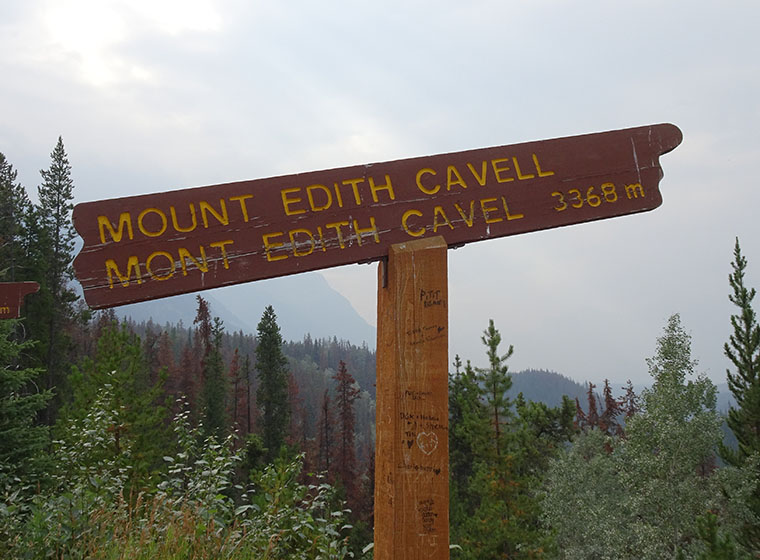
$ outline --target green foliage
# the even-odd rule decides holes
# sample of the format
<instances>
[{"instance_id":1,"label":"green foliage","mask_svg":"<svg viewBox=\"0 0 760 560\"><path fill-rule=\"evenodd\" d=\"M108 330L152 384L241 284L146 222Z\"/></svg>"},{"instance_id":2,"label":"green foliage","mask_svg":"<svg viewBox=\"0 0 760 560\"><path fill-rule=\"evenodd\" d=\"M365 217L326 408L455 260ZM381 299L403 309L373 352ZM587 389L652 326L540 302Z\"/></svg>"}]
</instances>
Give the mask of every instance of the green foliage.
<instances>
[{"instance_id":1,"label":"green foliage","mask_svg":"<svg viewBox=\"0 0 760 560\"><path fill-rule=\"evenodd\" d=\"M168 411L162 402L162 378L152 385L149 370L145 362L140 341L126 326L113 323L104 327L97 342L94 358L84 357L79 366L73 367L69 382L72 389L72 401L63 409L56 427L57 439L65 445L76 445L85 421L92 416L93 410L106 409L113 412L107 435L111 443L103 446L86 462L83 456L72 462L77 468L90 463L101 464L103 460L126 461L130 466L130 484L138 488L142 487L154 471L162 466L162 458L169 444L169 436L166 426ZM102 389L105 385L110 388L106 395L102 395ZM97 401L99 395L104 401Z\"/></svg>"},{"instance_id":2,"label":"green foliage","mask_svg":"<svg viewBox=\"0 0 760 560\"><path fill-rule=\"evenodd\" d=\"M454 364L455 372L449 377L449 459L451 520L465 519L472 515L477 505L477 497L470 492L476 467L474 459L482 455L482 447L488 439L489 417L481 399L481 389L478 384L476 374L469 361L463 370L461 360L457 354Z\"/></svg>"},{"instance_id":3,"label":"green foliage","mask_svg":"<svg viewBox=\"0 0 760 560\"><path fill-rule=\"evenodd\" d=\"M706 549L696 557L699 560L749 560L751 557L747 554L740 551L731 535L720 531L717 514L709 513L697 519L697 525L698 535L705 545Z\"/></svg>"},{"instance_id":4,"label":"green foliage","mask_svg":"<svg viewBox=\"0 0 760 560\"><path fill-rule=\"evenodd\" d=\"M306 486L298 482L301 460L274 463L258 474L248 489L235 487L234 474L241 460L240 452L234 451L231 437L219 442L213 435L201 440L203 429L192 427L185 406L173 422L178 451L164 457L166 469L160 474L154 491L129 495L130 463L128 446L118 457L108 452L113 442L110 429L117 420L118 411L108 408L111 386L105 386L96 396L90 411L78 423L78 441L56 442L57 458L66 465L56 474L54 487L33 499L26 516L16 515L11 526L18 530L11 540L0 544L0 554L3 558L146 559L194 558L199 559L282 559L345 558L347 550L345 512L335 505L332 489L327 485ZM243 501L235 501L234 496L242 493Z\"/></svg>"},{"instance_id":5,"label":"green foliage","mask_svg":"<svg viewBox=\"0 0 760 560\"><path fill-rule=\"evenodd\" d=\"M361 393L352 376L346 368L345 362L341 361L337 372L333 377L336 383L335 394L336 394L335 403L338 424L337 449L335 469L344 488L349 505L353 508L358 507L358 497L355 443L355 401L360 398Z\"/></svg>"},{"instance_id":6,"label":"green foliage","mask_svg":"<svg viewBox=\"0 0 760 560\"><path fill-rule=\"evenodd\" d=\"M267 451L267 459L271 461L278 456L287 436L290 414L288 395L287 360L282 351L282 339L274 310L271 306L267 306L257 327L256 368L258 372L259 384L257 391L257 405L260 412L261 421L260 428L264 447Z\"/></svg>"},{"instance_id":7,"label":"green foliage","mask_svg":"<svg viewBox=\"0 0 760 560\"><path fill-rule=\"evenodd\" d=\"M25 224L31 205L25 190L21 184L17 182L17 172L7 160L4 155L0 152L0 279L13 282L24 278L23 264L25 251L24 246L26 234Z\"/></svg>"},{"instance_id":8,"label":"green foliage","mask_svg":"<svg viewBox=\"0 0 760 560\"><path fill-rule=\"evenodd\" d=\"M732 291L728 298L738 309L736 314L731 316L732 333L728 342L724 346L724 351L735 367L735 371L727 370L728 385L738 405L729 409L726 422L736 438L738 445L737 450L721 444L721 457L730 465L741 467L749 456L760 452L760 329L752 304L756 291L747 287L744 281L747 264L746 258L742 255L738 239L735 244L732 272L729 276L729 281ZM754 550L760 550L760 527L749 525L744 528L743 541ZM760 488L749 499L750 506L756 516L760 517Z\"/></svg>"},{"instance_id":9,"label":"green foliage","mask_svg":"<svg viewBox=\"0 0 760 560\"><path fill-rule=\"evenodd\" d=\"M40 285L40 292L28 296L25 311L26 318L25 323L31 336L39 342L34 349L34 365L45 367L46 375L46 385L48 389L57 389L47 411L46 422L52 424L58 409L64 401L66 384L72 350L72 341L68 331L70 326L77 323L79 317L73 306L78 297L68 284L74 278L72 265L75 233L71 218L73 206L73 180L71 176L71 168L61 137L50 155L51 160L49 169L40 171L43 181L38 190L39 203L26 214L25 229L27 238L25 259L27 268L24 279L37 281Z\"/></svg>"},{"instance_id":10,"label":"green foliage","mask_svg":"<svg viewBox=\"0 0 760 560\"><path fill-rule=\"evenodd\" d=\"M481 338L482 342L486 345L489 364L489 368L477 368L478 380L484 390L484 395L492 423L492 429L491 436L493 451L498 458L501 454L505 443L502 439L505 432L503 426L509 419L511 415L510 406L510 401L507 394L512 385L511 377L508 373L506 362L513 352L513 348L510 344L507 354L499 355L498 348L501 342L501 336L491 319L488 327Z\"/></svg>"},{"instance_id":11,"label":"green foliage","mask_svg":"<svg viewBox=\"0 0 760 560\"><path fill-rule=\"evenodd\" d=\"M215 316L211 331L211 343L210 348L203 361L203 398L204 410L203 419L207 434L214 434L220 439L229 433L230 420L227 415L226 400L229 392L228 379L225 374L221 351L221 344L223 329L221 321Z\"/></svg>"},{"instance_id":12,"label":"green foliage","mask_svg":"<svg viewBox=\"0 0 760 560\"><path fill-rule=\"evenodd\" d=\"M35 382L40 370L20 367L18 363L20 356L32 343L26 342L19 343L15 339L17 320L1 320L0 325L0 548L11 539L17 523L28 510L28 502L38 485L45 482L47 471L50 465L47 449L50 442L48 427L36 425L36 416L45 406L50 397L50 392L38 390Z\"/></svg>"},{"instance_id":13,"label":"green foliage","mask_svg":"<svg viewBox=\"0 0 760 560\"><path fill-rule=\"evenodd\" d=\"M678 315L673 315L669 320L657 344L656 354L647 361L654 385L641 394L641 410L627 420L625 438L603 434L597 429L585 431L576 438L570 451L553 462L547 480L547 492L544 502L546 520L555 531L562 558L656 559L675 556L680 549L695 555L698 529L696 520L710 510L716 511L731 524L731 508L727 507L715 472L714 451L721 438L719 416L715 411L715 386L702 374L693 379L696 362L691 359L690 337L683 328Z\"/></svg>"},{"instance_id":14,"label":"green foliage","mask_svg":"<svg viewBox=\"0 0 760 560\"><path fill-rule=\"evenodd\" d=\"M450 412L450 540L461 548L456 557L469 559L514 558L534 558L542 556L551 545L551 537L541 526L539 493L543 468L551 457L557 454L571 433L574 405L567 399L559 409L525 401L520 394L513 406L506 394L512 384L505 361L512 355L512 347L504 356L499 353L500 335L491 320L482 339L487 348L489 367L475 370L468 362L464 369L458 355L454 364L455 372L450 378L449 408Z\"/></svg>"}]
</instances>

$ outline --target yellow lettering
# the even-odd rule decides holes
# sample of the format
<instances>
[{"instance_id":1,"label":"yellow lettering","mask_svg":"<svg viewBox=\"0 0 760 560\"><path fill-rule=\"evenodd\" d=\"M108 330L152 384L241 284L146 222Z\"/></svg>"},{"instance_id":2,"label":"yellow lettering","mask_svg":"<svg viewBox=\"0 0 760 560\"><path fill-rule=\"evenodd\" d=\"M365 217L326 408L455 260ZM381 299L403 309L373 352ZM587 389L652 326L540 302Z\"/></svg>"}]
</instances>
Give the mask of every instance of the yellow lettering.
<instances>
[{"instance_id":1,"label":"yellow lettering","mask_svg":"<svg viewBox=\"0 0 760 560\"><path fill-rule=\"evenodd\" d=\"M498 210L498 207L492 206L486 206L486 204L494 202L498 199L494 198L489 198L487 199L481 199L480 203L482 211L485 221L487 224L500 222L504 219L500 217L489 217L489 213Z\"/></svg>"},{"instance_id":2,"label":"yellow lettering","mask_svg":"<svg viewBox=\"0 0 760 560\"><path fill-rule=\"evenodd\" d=\"M474 219L474 200L471 200L470 205L469 213L469 217L465 215L465 213L458 203L455 203L455 207L459 213L463 220L464 220L468 227L472 227Z\"/></svg>"},{"instance_id":3,"label":"yellow lettering","mask_svg":"<svg viewBox=\"0 0 760 560\"><path fill-rule=\"evenodd\" d=\"M317 226L317 233L318 231L320 245L323 252L326 252L327 249L324 240L323 231L321 226Z\"/></svg>"},{"instance_id":4,"label":"yellow lettering","mask_svg":"<svg viewBox=\"0 0 760 560\"><path fill-rule=\"evenodd\" d=\"M453 185L458 185L463 188L467 188L467 185L455 166L451 165L447 167L447 191L450 191Z\"/></svg>"},{"instance_id":5,"label":"yellow lettering","mask_svg":"<svg viewBox=\"0 0 760 560\"><path fill-rule=\"evenodd\" d=\"M152 278L161 281L167 280L173 276L175 271L175 265L173 257L170 253L163 251L157 251L148 256L146 263L146 268L151 277ZM160 256L169 260L170 265L167 269L169 272L163 275L160 275L154 272L151 267L151 263L153 259Z\"/></svg>"},{"instance_id":6,"label":"yellow lettering","mask_svg":"<svg viewBox=\"0 0 760 560\"><path fill-rule=\"evenodd\" d=\"M332 196L330 190L326 186L319 184L314 184L306 188L307 196L311 210L315 212L325 210L329 208L332 204ZM321 205L317 205L314 200L313 194L312 194L314 190L321 190L326 196L326 202Z\"/></svg>"},{"instance_id":7,"label":"yellow lettering","mask_svg":"<svg viewBox=\"0 0 760 560\"><path fill-rule=\"evenodd\" d=\"M536 154L535 153L531 155L536 168L539 177L543 177L555 175L553 171L543 171L540 165Z\"/></svg>"},{"instance_id":8,"label":"yellow lettering","mask_svg":"<svg viewBox=\"0 0 760 560\"><path fill-rule=\"evenodd\" d=\"M502 174L512 169L507 165L500 165L506 162L510 162L509 158L501 158L497 159L491 160L491 164L494 172L494 174L498 183L502 183L514 181L514 177L503 177Z\"/></svg>"},{"instance_id":9,"label":"yellow lettering","mask_svg":"<svg viewBox=\"0 0 760 560\"><path fill-rule=\"evenodd\" d=\"M414 209L410 209L405 212L402 217L402 226L406 233L414 237L419 237L424 235L426 229L422 228L417 230L411 230L407 222L410 216L414 215L420 217L423 215L420 211Z\"/></svg>"},{"instance_id":10,"label":"yellow lettering","mask_svg":"<svg viewBox=\"0 0 760 560\"><path fill-rule=\"evenodd\" d=\"M454 228L453 224L451 223L446 214L441 206L436 206L434 209L433 232L436 233L438 228L446 225L453 230ZM443 220L444 221L439 221L439 215Z\"/></svg>"},{"instance_id":11,"label":"yellow lettering","mask_svg":"<svg viewBox=\"0 0 760 560\"><path fill-rule=\"evenodd\" d=\"M295 257L301 257L310 255L313 252L315 244L314 238L310 231L306 229L299 228L289 232L289 236L292 250ZM297 234L304 234L308 236L308 241L300 243L300 245L304 245L308 244L308 249L304 252L299 252L298 247L299 243L295 239Z\"/></svg>"},{"instance_id":12,"label":"yellow lettering","mask_svg":"<svg viewBox=\"0 0 760 560\"><path fill-rule=\"evenodd\" d=\"M239 202L244 219L245 223L249 221L249 217L245 200L253 198L253 194L249 194L245 195L241 195L228 198L231 201L239 201Z\"/></svg>"},{"instance_id":13,"label":"yellow lettering","mask_svg":"<svg viewBox=\"0 0 760 560\"><path fill-rule=\"evenodd\" d=\"M225 226L229 224L229 220L225 202L223 198L219 200L221 214L212 206L207 201L200 201L199 205L203 222L205 228L209 228L208 217L208 213L211 213L219 223Z\"/></svg>"},{"instance_id":14,"label":"yellow lettering","mask_svg":"<svg viewBox=\"0 0 760 560\"><path fill-rule=\"evenodd\" d=\"M356 234L359 247L362 243L362 237L365 233L369 233L373 235L375 243L380 243L379 234L376 225L374 217L370 217L370 228L359 228L357 220L353 219L353 227Z\"/></svg>"},{"instance_id":15,"label":"yellow lettering","mask_svg":"<svg viewBox=\"0 0 760 560\"><path fill-rule=\"evenodd\" d=\"M349 226L349 221L342 221L328 224L324 227L335 229L340 248L343 249L345 248L344 240L341 228L344 226Z\"/></svg>"},{"instance_id":16,"label":"yellow lettering","mask_svg":"<svg viewBox=\"0 0 760 560\"><path fill-rule=\"evenodd\" d=\"M298 197L288 197L289 193L294 193L300 191L300 187L296 187L292 188L286 189L281 190L281 196L285 212L288 216L305 213L307 211L304 209L299 209L291 210L290 207L291 204L296 204L301 203L302 199Z\"/></svg>"},{"instance_id":17,"label":"yellow lettering","mask_svg":"<svg viewBox=\"0 0 760 560\"><path fill-rule=\"evenodd\" d=\"M183 276L187 276L187 259L191 260L195 265L198 270L205 273L209 271L205 250L203 246L199 246L200 256L200 260L196 259L186 248L182 247L178 248L178 254L182 269Z\"/></svg>"},{"instance_id":18,"label":"yellow lettering","mask_svg":"<svg viewBox=\"0 0 760 560\"><path fill-rule=\"evenodd\" d=\"M481 175L478 175L473 165L469 162L467 165L472 174L477 181L480 186L485 186L487 179L487 162L482 160L481 169Z\"/></svg>"},{"instance_id":19,"label":"yellow lettering","mask_svg":"<svg viewBox=\"0 0 760 560\"><path fill-rule=\"evenodd\" d=\"M390 177L387 173L385 179L386 183L383 185L376 185L373 178L369 177L370 188L373 200L375 203L379 202L376 192L384 190L389 193L390 200L395 200L395 196L392 185Z\"/></svg>"},{"instance_id":20,"label":"yellow lettering","mask_svg":"<svg viewBox=\"0 0 760 560\"><path fill-rule=\"evenodd\" d=\"M226 244L227 245L233 244L233 240L226 240L222 241L210 243L210 247L219 248L223 259L223 264L225 269L229 269L229 265L225 248Z\"/></svg>"},{"instance_id":21,"label":"yellow lettering","mask_svg":"<svg viewBox=\"0 0 760 560\"><path fill-rule=\"evenodd\" d=\"M358 187L359 183L361 183L365 180L362 177L357 179L345 180L343 182L344 185L350 185L352 188L356 205L361 205L361 199ZM374 191L373 196L374 198Z\"/></svg>"},{"instance_id":22,"label":"yellow lettering","mask_svg":"<svg viewBox=\"0 0 760 560\"><path fill-rule=\"evenodd\" d=\"M11 310L10 307L6 306L0 306L0 316L10 314Z\"/></svg>"},{"instance_id":23,"label":"yellow lettering","mask_svg":"<svg viewBox=\"0 0 760 560\"><path fill-rule=\"evenodd\" d=\"M626 195L628 199L641 197L645 197L644 188L639 182L634 184L630 184L625 186Z\"/></svg>"},{"instance_id":24,"label":"yellow lettering","mask_svg":"<svg viewBox=\"0 0 760 560\"><path fill-rule=\"evenodd\" d=\"M127 262L126 275L122 275L116 262L112 259L107 259L105 263L107 275L108 275L110 289L114 288L113 274L115 274L124 288L130 286L130 279L132 270L135 270L135 279L138 284L142 284L140 265L137 256L130 256Z\"/></svg>"},{"instance_id":25,"label":"yellow lettering","mask_svg":"<svg viewBox=\"0 0 760 560\"><path fill-rule=\"evenodd\" d=\"M436 176L436 172L432 169L428 168L423 168L417 172L416 177L416 183L419 190L426 194L431 195L436 194L440 189L440 184L435 185L432 189L428 189L423 185L421 180L423 175L428 174Z\"/></svg>"},{"instance_id":26,"label":"yellow lettering","mask_svg":"<svg viewBox=\"0 0 760 560\"><path fill-rule=\"evenodd\" d=\"M523 213L517 214L510 214L510 213L506 199L502 196L501 198L503 205L507 218L508 221L515 219L520 219L524 217Z\"/></svg>"},{"instance_id":27,"label":"yellow lettering","mask_svg":"<svg viewBox=\"0 0 760 560\"><path fill-rule=\"evenodd\" d=\"M518 179L522 180L534 178L535 176L532 174L522 174L518 161L516 157L512 157L512 159L516 173L517 173Z\"/></svg>"},{"instance_id":28,"label":"yellow lettering","mask_svg":"<svg viewBox=\"0 0 760 560\"><path fill-rule=\"evenodd\" d=\"M113 226L110 221L106 216L98 216L97 220L100 233L101 242L106 244L105 233L106 228L110 232L111 238L116 242L120 242L123 236L125 227L130 240L133 240L133 232L131 219L131 215L127 212L122 212L119 217L119 221L118 230L115 232Z\"/></svg>"},{"instance_id":29,"label":"yellow lettering","mask_svg":"<svg viewBox=\"0 0 760 560\"><path fill-rule=\"evenodd\" d=\"M191 218L192 224L189 228L184 228L180 227L178 223L176 211L174 206L170 206L170 213L172 221L172 225L177 232L189 232L195 230L197 226L197 221L195 207L193 203L189 203L188 207L189 207Z\"/></svg>"},{"instance_id":30,"label":"yellow lettering","mask_svg":"<svg viewBox=\"0 0 760 560\"><path fill-rule=\"evenodd\" d=\"M156 208L147 208L138 215L138 228L143 234L149 237L157 237L163 234L167 227L167 219L163 211ZM144 217L149 213L153 213L159 216L161 220L161 228L157 231L148 231L143 224Z\"/></svg>"},{"instance_id":31,"label":"yellow lettering","mask_svg":"<svg viewBox=\"0 0 760 560\"><path fill-rule=\"evenodd\" d=\"M334 189L338 203L339 207L341 208L343 207L343 203L342 196L340 192L338 183L336 181L334 184Z\"/></svg>"},{"instance_id":32,"label":"yellow lettering","mask_svg":"<svg viewBox=\"0 0 760 560\"><path fill-rule=\"evenodd\" d=\"M270 238L284 235L284 232L276 232L272 233L264 234L263 233L262 238L268 262L271 262L286 259L287 255L272 256L270 251L277 248L281 247L285 244L279 241L275 242L270 242Z\"/></svg>"}]
</instances>

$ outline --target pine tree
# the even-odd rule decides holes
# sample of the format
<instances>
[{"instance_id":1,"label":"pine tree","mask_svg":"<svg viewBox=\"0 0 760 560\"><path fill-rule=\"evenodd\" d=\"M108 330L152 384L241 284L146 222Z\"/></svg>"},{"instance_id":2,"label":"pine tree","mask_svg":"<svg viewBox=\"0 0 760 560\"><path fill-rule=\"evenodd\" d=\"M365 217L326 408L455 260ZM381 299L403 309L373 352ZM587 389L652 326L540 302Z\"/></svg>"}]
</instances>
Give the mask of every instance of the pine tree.
<instances>
[{"instance_id":1,"label":"pine tree","mask_svg":"<svg viewBox=\"0 0 760 560\"><path fill-rule=\"evenodd\" d=\"M341 360L337 371L333 378L336 382L336 395L335 404L337 412L339 433L336 472L346 490L349 507L354 508L356 504L357 493L356 482L355 421L354 403L360 396L360 391L352 375L348 372L345 362Z\"/></svg>"},{"instance_id":2,"label":"pine tree","mask_svg":"<svg viewBox=\"0 0 760 560\"><path fill-rule=\"evenodd\" d=\"M454 363L455 370L449 378L449 457L451 519L463 519L473 515L477 502L476 497L471 490L471 486L476 467L476 458L481 456L488 440L489 415L481 399L481 389L478 384L477 375L468 359L463 370L460 357L456 355Z\"/></svg>"},{"instance_id":3,"label":"pine tree","mask_svg":"<svg viewBox=\"0 0 760 560\"><path fill-rule=\"evenodd\" d=\"M334 479L331 465L331 461L334 451L334 435L333 437L334 421L333 409L329 393L329 389L325 389L320 407L320 415L318 423L318 454L317 463L320 471L326 473L330 482Z\"/></svg>"},{"instance_id":4,"label":"pine tree","mask_svg":"<svg viewBox=\"0 0 760 560\"><path fill-rule=\"evenodd\" d=\"M215 435L218 441L222 441L229 431L229 420L226 413L227 408L226 403L228 392L227 379L225 375L221 350L222 338L224 329L220 319L215 317L211 328L210 341L210 347L203 361L203 424L206 435Z\"/></svg>"},{"instance_id":5,"label":"pine tree","mask_svg":"<svg viewBox=\"0 0 760 560\"><path fill-rule=\"evenodd\" d=\"M249 391L247 379L243 375L240 362L240 357L239 348L235 347L228 371L229 383L232 388L232 394L228 414L231 418L234 429L241 431L243 435L247 435L248 424L245 417L247 401L246 394Z\"/></svg>"},{"instance_id":6,"label":"pine tree","mask_svg":"<svg viewBox=\"0 0 760 560\"><path fill-rule=\"evenodd\" d=\"M506 354L499 354L501 336L491 320L481 340L487 348L489 367L477 369L477 376L468 365L461 374L461 360L455 360L456 371L451 381L450 438L450 465L452 477L450 519L451 541L463 547L459 556L469 559L538 558L546 548L549 537L539 524L540 510L539 496L542 472L549 459L562 449L572 430L573 409L572 401L566 399L560 408L550 408L540 403L526 402L519 394L514 404L507 394L512 382L506 363L513 351L511 346ZM464 480L455 480L460 474Z\"/></svg>"},{"instance_id":7,"label":"pine tree","mask_svg":"<svg viewBox=\"0 0 760 560\"><path fill-rule=\"evenodd\" d=\"M71 372L69 382L72 392L72 400L62 410L55 427L57 439L77 440L86 417L96 408L104 405L113 418L108 430L111 440L110 444L102 450L108 457L93 455L91 460L113 459L128 467L134 489L142 489L153 472L164 465L162 457L166 454L168 443L168 411L163 405L163 376L154 385L150 381L150 372L145 360L141 341L125 324L119 325L114 323L104 328L97 342L97 348L94 358L84 358ZM95 403L107 385L106 402Z\"/></svg>"},{"instance_id":8,"label":"pine tree","mask_svg":"<svg viewBox=\"0 0 760 560\"><path fill-rule=\"evenodd\" d=\"M39 363L47 370L47 389L57 388L56 395L47 411L47 421L51 423L61 402L61 397L68 371L71 345L66 329L77 320L72 304L79 298L68 284L74 278L72 265L75 234L71 218L73 207L73 183L70 166L62 140L60 136L51 156L51 163L49 169L40 171L43 180L38 189L39 204L28 213L27 225L28 233L28 259L31 267L30 279L40 282L40 291L28 298L27 323L32 337L38 341Z\"/></svg>"},{"instance_id":9,"label":"pine tree","mask_svg":"<svg viewBox=\"0 0 760 560\"><path fill-rule=\"evenodd\" d=\"M638 398L634 391L633 384L629 379L625 387L625 394L621 400L621 410L626 420L636 414L639 409Z\"/></svg>"},{"instance_id":10,"label":"pine tree","mask_svg":"<svg viewBox=\"0 0 760 560\"><path fill-rule=\"evenodd\" d=\"M624 411L625 398L621 400L615 399L612 394L612 390L609 384L609 380L605 378L603 392L603 400L601 406L597 400L597 395L594 390L597 386L592 383L588 384L587 394L588 412L583 410L577 397L576 399L575 428L584 430L593 429L599 429L609 435L623 435L623 429L619 421L619 417ZM626 398L632 398L632 388L631 393Z\"/></svg>"},{"instance_id":11,"label":"pine tree","mask_svg":"<svg viewBox=\"0 0 760 560\"><path fill-rule=\"evenodd\" d=\"M241 374L245 382L246 387L245 398L245 421L246 433L249 434L253 433L254 427L253 422L253 418L251 386L251 367L250 356L246 354L243 364Z\"/></svg>"},{"instance_id":12,"label":"pine tree","mask_svg":"<svg viewBox=\"0 0 760 560\"><path fill-rule=\"evenodd\" d=\"M729 464L739 467L743 465L749 456L760 452L760 328L752 304L757 290L745 286L745 276L748 260L742 255L738 237L735 243L732 272L729 276L729 281L732 292L728 298L738 309L737 313L731 316L732 334L728 342L724 346L724 351L735 367L735 372L727 370L728 385L736 401L736 407L730 407L726 422L736 437L739 448L735 450L721 444L720 451L722 458ZM744 538L748 546L760 550L760 528L750 526L745 529ZM756 516L760 517L760 488L755 488L750 505Z\"/></svg>"},{"instance_id":13,"label":"pine tree","mask_svg":"<svg viewBox=\"0 0 760 560\"><path fill-rule=\"evenodd\" d=\"M22 367L19 363L21 354L29 348L31 342L16 342L15 333L18 320L0 320L0 495L4 496L14 490L29 490L42 479L47 465L46 449L50 443L48 427L37 425L36 420L37 413L44 409L51 396L50 391L38 391L35 381L41 370Z\"/></svg>"},{"instance_id":14,"label":"pine tree","mask_svg":"<svg viewBox=\"0 0 760 560\"><path fill-rule=\"evenodd\" d=\"M513 353L513 348L511 344L506 354L500 356L498 349L501 342L501 336L491 319L488 327L481 338L483 344L487 346L487 352L489 363L489 368L478 368L479 381L484 388L486 401L491 418L492 426L492 443L495 454L498 458L502 453L504 446L503 438L504 432L504 425L510 417L510 400L507 394L512 385L511 377L508 373L508 367L505 363Z\"/></svg>"},{"instance_id":15,"label":"pine tree","mask_svg":"<svg viewBox=\"0 0 760 560\"><path fill-rule=\"evenodd\" d=\"M290 412L290 422L288 427L286 441L287 445L295 449L301 449L303 452L306 439L305 430L305 415L304 400L300 395L299 387L294 375L291 372L288 376L288 405Z\"/></svg>"},{"instance_id":16,"label":"pine tree","mask_svg":"<svg viewBox=\"0 0 760 560\"><path fill-rule=\"evenodd\" d=\"M31 205L26 192L22 185L17 182L17 172L7 160L4 155L0 152L0 279L11 282L25 279L22 267L25 252L24 248L26 216L31 209Z\"/></svg>"},{"instance_id":17,"label":"pine tree","mask_svg":"<svg viewBox=\"0 0 760 560\"><path fill-rule=\"evenodd\" d=\"M266 459L271 461L278 456L286 438L290 414L288 403L287 360L282 351L282 339L273 306L267 306L257 327L256 368L258 372L257 405L261 421L259 425L261 432L263 444L266 450Z\"/></svg>"}]
</instances>

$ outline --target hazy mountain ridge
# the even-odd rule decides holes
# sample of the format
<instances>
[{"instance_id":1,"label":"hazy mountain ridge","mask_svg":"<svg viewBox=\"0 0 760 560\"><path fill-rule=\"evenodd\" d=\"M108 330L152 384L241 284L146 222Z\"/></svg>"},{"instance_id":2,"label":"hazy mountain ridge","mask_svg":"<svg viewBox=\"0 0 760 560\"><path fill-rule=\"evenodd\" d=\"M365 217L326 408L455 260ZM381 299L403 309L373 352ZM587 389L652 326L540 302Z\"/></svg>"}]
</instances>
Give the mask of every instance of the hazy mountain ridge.
<instances>
[{"instance_id":1,"label":"hazy mountain ridge","mask_svg":"<svg viewBox=\"0 0 760 560\"><path fill-rule=\"evenodd\" d=\"M585 399L586 391L586 386L558 373L550 371L529 369L512 374L512 387L508 393L513 400L521 392L526 400L543 402L549 406L561 406L563 394L573 399L578 397L581 402Z\"/></svg>"},{"instance_id":2,"label":"hazy mountain ridge","mask_svg":"<svg viewBox=\"0 0 760 560\"><path fill-rule=\"evenodd\" d=\"M566 395L573 399L577 398L583 407L587 408L587 401L588 381L580 383L559 373L545 370L528 369L511 374L513 385L509 392L510 397L515 398L521 391L526 400L539 401L551 406L559 406L562 401L562 396ZM716 410L720 413L725 415L730 407L735 405L735 401L726 383L716 384L717 392ZM598 397L597 402L601 402L601 395L603 387L603 381L595 381L595 392ZM619 398L623 396L624 389L613 385L613 396ZM634 386L635 395L640 395L645 386Z\"/></svg>"},{"instance_id":3,"label":"hazy mountain ridge","mask_svg":"<svg viewBox=\"0 0 760 560\"><path fill-rule=\"evenodd\" d=\"M336 337L360 345L364 342L372 349L376 344L376 330L357 313L346 298L330 287L326 280L317 273L305 273L296 275L204 291L200 295L209 302L212 316L217 316L224 322L225 330L232 332L256 333L258 323L266 306L273 305L284 340L297 341L308 335L315 339ZM161 325L168 323L192 326L197 308L196 293L175 296L118 307L115 311L119 318L129 318L138 323L152 319L154 323Z\"/></svg>"}]
</instances>

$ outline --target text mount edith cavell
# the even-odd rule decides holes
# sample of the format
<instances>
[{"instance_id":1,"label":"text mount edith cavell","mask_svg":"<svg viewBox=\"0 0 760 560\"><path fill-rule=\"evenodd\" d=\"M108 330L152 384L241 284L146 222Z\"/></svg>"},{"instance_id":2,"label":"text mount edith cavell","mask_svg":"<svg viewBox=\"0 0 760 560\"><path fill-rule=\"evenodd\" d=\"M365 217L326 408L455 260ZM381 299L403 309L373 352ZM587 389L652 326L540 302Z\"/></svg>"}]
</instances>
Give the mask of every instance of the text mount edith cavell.
<instances>
[{"instance_id":1,"label":"text mount edith cavell","mask_svg":"<svg viewBox=\"0 0 760 560\"><path fill-rule=\"evenodd\" d=\"M73 263L90 307L101 308L306 271L383 258L393 244L431 236L442 236L449 246L651 210L661 205L659 156L674 149L683 139L679 129L669 123L628 129L260 179L79 204L74 211L74 223L85 244Z\"/></svg>"}]
</instances>

